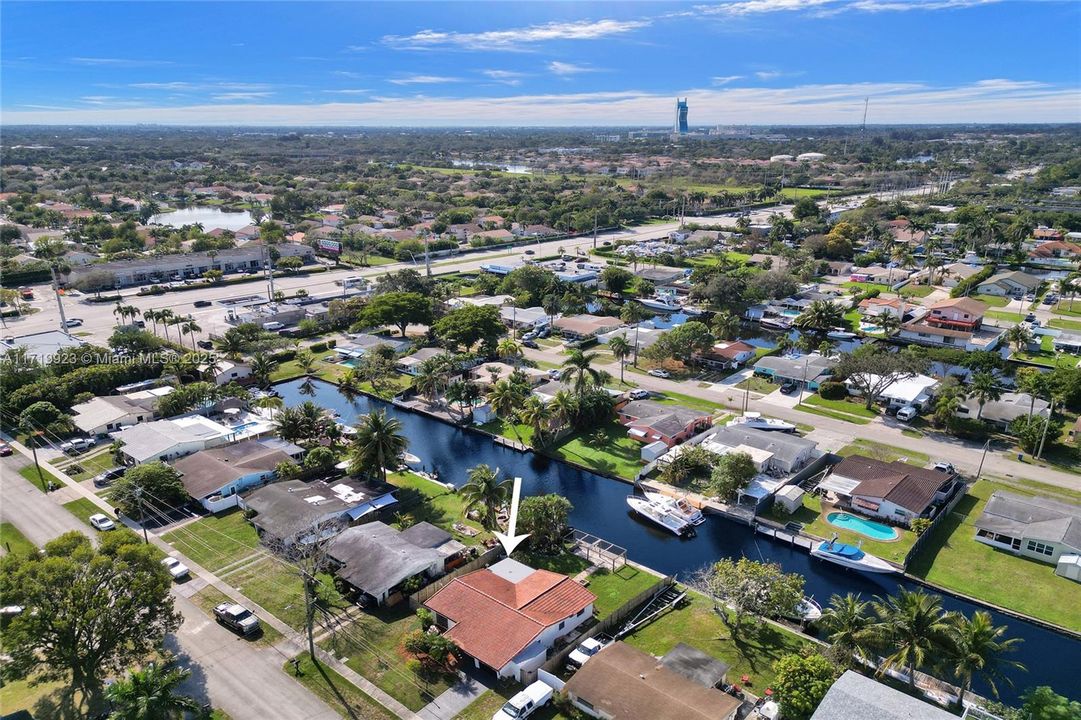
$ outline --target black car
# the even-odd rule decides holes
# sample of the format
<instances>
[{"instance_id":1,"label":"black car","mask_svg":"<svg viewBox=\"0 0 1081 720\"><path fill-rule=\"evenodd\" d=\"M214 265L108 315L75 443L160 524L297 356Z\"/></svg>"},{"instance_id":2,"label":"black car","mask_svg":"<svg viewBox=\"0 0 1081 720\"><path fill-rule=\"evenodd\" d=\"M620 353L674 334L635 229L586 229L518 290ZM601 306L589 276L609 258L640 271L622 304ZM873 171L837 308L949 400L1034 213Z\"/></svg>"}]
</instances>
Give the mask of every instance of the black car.
<instances>
[{"instance_id":1,"label":"black car","mask_svg":"<svg viewBox=\"0 0 1081 720\"><path fill-rule=\"evenodd\" d=\"M200 348L205 350L209 350L213 349L213 345L211 341L207 340L201 340L197 341L196 345Z\"/></svg>"},{"instance_id":2,"label":"black car","mask_svg":"<svg viewBox=\"0 0 1081 720\"><path fill-rule=\"evenodd\" d=\"M539 345L535 340L531 339L522 340L522 345L529 348L534 349L539 349Z\"/></svg>"},{"instance_id":3,"label":"black car","mask_svg":"<svg viewBox=\"0 0 1081 720\"><path fill-rule=\"evenodd\" d=\"M787 381L781 384L780 390L782 394L789 395L793 394L798 391L799 387L799 383L792 381Z\"/></svg>"},{"instance_id":4,"label":"black car","mask_svg":"<svg viewBox=\"0 0 1081 720\"><path fill-rule=\"evenodd\" d=\"M93 478L93 484L98 487L102 487L107 486L117 479L121 477L126 473L127 467L122 466L118 466L102 472Z\"/></svg>"},{"instance_id":5,"label":"black car","mask_svg":"<svg viewBox=\"0 0 1081 720\"><path fill-rule=\"evenodd\" d=\"M200 308L209 307L212 305L212 301L206 300L198 300L193 303L195 308Z\"/></svg>"}]
</instances>

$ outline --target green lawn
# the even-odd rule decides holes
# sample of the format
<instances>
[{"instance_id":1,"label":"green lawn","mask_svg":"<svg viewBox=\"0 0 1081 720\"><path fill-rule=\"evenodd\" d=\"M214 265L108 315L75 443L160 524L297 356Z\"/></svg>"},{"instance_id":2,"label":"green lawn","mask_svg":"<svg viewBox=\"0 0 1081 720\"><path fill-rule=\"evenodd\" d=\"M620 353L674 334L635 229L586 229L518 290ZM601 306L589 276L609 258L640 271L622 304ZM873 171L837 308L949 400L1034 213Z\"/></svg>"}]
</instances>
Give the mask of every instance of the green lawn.
<instances>
[{"instance_id":1,"label":"green lawn","mask_svg":"<svg viewBox=\"0 0 1081 720\"><path fill-rule=\"evenodd\" d=\"M255 529L244 517L242 512L238 509L219 515L209 515L163 535L163 539L195 562L212 572L218 570L235 561L253 554L259 546L258 534Z\"/></svg>"},{"instance_id":2,"label":"green lawn","mask_svg":"<svg viewBox=\"0 0 1081 720\"><path fill-rule=\"evenodd\" d=\"M796 635L766 623L756 624L745 618L737 639L708 599L696 593L690 593L691 603L687 606L664 615L624 639L629 644L656 656L664 655L679 643L686 643L729 664L728 678L737 682L746 673L750 678L749 688L758 695L774 682L773 663L782 656L798 652L809 643Z\"/></svg>"},{"instance_id":3,"label":"green lawn","mask_svg":"<svg viewBox=\"0 0 1081 720\"><path fill-rule=\"evenodd\" d=\"M51 481L61 488L65 485L62 481L43 467L41 469L41 475L38 474L38 468L32 464L18 470L20 475L38 489L42 489L42 485L41 478L43 477L47 485Z\"/></svg>"},{"instance_id":4,"label":"green lawn","mask_svg":"<svg viewBox=\"0 0 1081 720\"><path fill-rule=\"evenodd\" d=\"M297 571L272 557L268 557L224 575L223 580L231 585L283 622L297 630L303 630L305 624L304 595L303 585ZM334 586L333 577L321 572L317 577L324 587L325 597L331 606L341 606L342 600Z\"/></svg>"},{"instance_id":5,"label":"green lawn","mask_svg":"<svg viewBox=\"0 0 1081 720\"><path fill-rule=\"evenodd\" d=\"M779 385L773 383L763 377L756 375L751 376L733 386L743 391L748 389L752 392L762 394L769 394L778 389Z\"/></svg>"},{"instance_id":6,"label":"green lawn","mask_svg":"<svg viewBox=\"0 0 1081 720\"><path fill-rule=\"evenodd\" d=\"M589 576L587 588L597 596L594 606L595 612L599 619L605 617L639 594L660 581L658 577L629 565L625 565L614 573L604 569L597 570Z\"/></svg>"},{"instance_id":7,"label":"green lawn","mask_svg":"<svg viewBox=\"0 0 1081 720\"><path fill-rule=\"evenodd\" d=\"M1020 494L1037 494L1074 502L1081 500L1079 495L1029 481L1002 483L984 479L976 483L946 521L935 529L932 538L908 569L913 575L955 591L1077 631L1081 631L1081 585L1055 575L1053 566L1013 555L976 542L974 523L994 490L1006 490Z\"/></svg>"},{"instance_id":8,"label":"green lawn","mask_svg":"<svg viewBox=\"0 0 1081 720\"><path fill-rule=\"evenodd\" d=\"M900 289L899 294L903 297L908 298L915 297L920 298L925 297L932 293L934 289L933 286L909 284Z\"/></svg>"},{"instance_id":9,"label":"green lawn","mask_svg":"<svg viewBox=\"0 0 1081 720\"><path fill-rule=\"evenodd\" d=\"M924 453L864 439L854 439L853 442L840 449L837 454L843 457L859 454L885 462L890 462L898 460L903 460L910 464L925 468L930 462L930 457Z\"/></svg>"},{"instance_id":10,"label":"green lawn","mask_svg":"<svg viewBox=\"0 0 1081 720\"><path fill-rule=\"evenodd\" d=\"M852 290L851 294L856 294L868 292L873 290L877 290L881 293L890 293L890 288L885 284L881 283L863 282L850 281L842 283L842 287Z\"/></svg>"},{"instance_id":11,"label":"green lawn","mask_svg":"<svg viewBox=\"0 0 1081 720\"><path fill-rule=\"evenodd\" d=\"M73 713L64 709L69 707L65 697L68 687L67 681L56 681L32 685L29 680L9 680L0 685L0 709L6 718L20 710L29 711L34 718L55 718L59 720L74 720L78 717L86 717L81 713ZM77 695L71 701L76 704L81 703L81 696Z\"/></svg>"},{"instance_id":12,"label":"green lawn","mask_svg":"<svg viewBox=\"0 0 1081 720\"><path fill-rule=\"evenodd\" d=\"M994 319L1009 323L1018 323L1024 319L1024 313L1019 314L1016 312L990 309L985 312L985 317Z\"/></svg>"},{"instance_id":13,"label":"green lawn","mask_svg":"<svg viewBox=\"0 0 1081 720\"><path fill-rule=\"evenodd\" d=\"M1081 321L1070 320L1059 318L1053 318L1048 323L1049 326L1053 328L1076 331L1081 331Z\"/></svg>"},{"instance_id":14,"label":"green lawn","mask_svg":"<svg viewBox=\"0 0 1081 720\"><path fill-rule=\"evenodd\" d=\"M461 496L439 484L409 472L388 474L388 482L402 489L395 494L399 501L399 511L409 515L418 522L425 521L442 528L454 535L456 539L468 545L478 544L490 537L489 533L483 531L480 524L465 518L465 503ZM455 530L453 526L456 522L480 531L478 535L471 537Z\"/></svg>"},{"instance_id":15,"label":"green lawn","mask_svg":"<svg viewBox=\"0 0 1081 720\"><path fill-rule=\"evenodd\" d=\"M292 660L283 664L283 672L293 677L340 714L344 718L351 720L392 720L396 716L331 668L321 663L316 664L306 652L298 656L300 676L296 676Z\"/></svg>"},{"instance_id":16,"label":"green lawn","mask_svg":"<svg viewBox=\"0 0 1081 720\"><path fill-rule=\"evenodd\" d=\"M831 410L810 405L805 404L796 408L801 411L859 425L864 425L869 424L871 420L862 418Z\"/></svg>"},{"instance_id":17,"label":"green lawn","mask_svg":"<svg viewBox=\"0 0 1081 720\"><path fill-rule=\"evenodd\" d=\"M982 294L975 294L970 297L985 303L991 308L997 307L1005 307L1011 302L1011 298Z\"/></svg>"},{"instance_id":18,"label":"green lawn","mask_svg":"<svg viewBox=\"0 0 1081 720\"><path fill-rule=\"evenodd\" d=\"M112 513L108 513L104 511L87 498L78 498L78 499L64 503L63 507L88 525L90 516L101 513L113 517Z\"/></svg>"},{"instance_id":19,"label":"green lawn","mask_svg":"<svg viewBox=\"0 0 1081 720\"><path fill-rule=\"evenodd\" d=\"M655 394L649 399L655 402L667 405L677 405L692 409L710 413L714 413L721 409L719 403L706 399L667 391L662 394Z\"/></svg>"},{"instance_id":20,"label":"green lawn","mask_svg":"<svg viewBox=\"0 0 1081 720\"><path fill-rule=\"evenodd\" d=\"M323 379L334 380L344 374L349 368L338 364L323 362L324 359L335 354L335 350L331 348L318 353L312 353L316 361L313 367L313 373ZM269 377L272 383L301 376L303 372L299 365L294 359L277 365Z\"/></svg>"},{"instance_id":21,"label":"green lawn","mask_svg":"<svg viewBox=\"0 0 1081 720\"><path fill-rule=\"evenodd\" d=\"M876 418L879 414L876 408L867 409L862 401L842 400L830 400L817 395L812 394L804 397L804 404L808 404L842 413L870 419Z\"/></svg>"},{"instance_id":22,"label":"green lawn","mask_svg":"<svg viewBox=\"0 0 1081 720\"><path fill-rule=\"evenodd\" d=\"M36 546L28 540L16 526L9 522L2 522L0 525L0 545L2 545L6 553L16 555L28 555L36 551Z\"/></svg>"},{"instance_id":23,"label":"green lawn","mask_svg":"<svg viewBox=\"0 0 1081 720\"><path fill-rule=\"evenodd\" d=\"M103 451L99 448L93 452L77 458L57 467L74 480L79 481L91 478L99 473L112 468L117 465L112 453L107 449Z\"/></svg>"},{"instance_id":24,"label":"green lawn","mask_svg":"<svg viewBox=\"0 0 1081 720\"><path fill-rule=\"evenodd\" d=\"M1046 350L1042 349L1037 352L1014 351L1010 356L1010 360L1022 361L1039 365L1053 368L1060 365L1066 367L1073 367L1077 362L1076 357L1065 354L1056 353L1051 349Z\"/></svg>"},{"instance_id":25,"label":"green lawn","mask_svg":"<svg viewBox=\"0 0 1081 720\"><path fill-rule=\"evenodd\" d=\"M224 602L232 602L234 601L216 588L208 585L191 596L190 600L213 619L213 609L218 605ZM284 637L277 629L265 622L261 622L261 629L258 634L244 638L237 636L237 640L254 643L266 647L273 646Z\"/></svg>"},{"instance_id":26,"label":"green lawn","mask_svg":"<svg viewBox=\"0 0 1081 720\"><path fill-rule=\"evenodd\" d=\"M374 614L365 614L321 642L321 647L335 654L351 669L366 678L413 711L417 711L449 687L448 678L437 678L426 684L412 671L405 666L409 655L403 648L404 638L420 627L418 618L405 601L392 608L381 608Z\"/></svg>"},{"instance_id":27,"label":"green lawn","mask_svg":"<svg viewBox=\"0 0 1081 720\"><path fill-rule=\"evenodd\" d=\"M453 720L490 720L509 698L520 691L520 686L513 683L505 683L485 692L477 699L456 716ZM558 712L551 702L547 705L528 717L538 720L572 720L571 716L564 715Z\"/></svg>"},{"instance_id":28,"label":"green lawn","mask_svg":"<svg viewBox=\"0 0 1081 720\"><path fill-rule=\"evenodd\" d=\"M572 434L555 444L538 450L538 452L587 467L592 470L631 480L635 478L641 466L641 444L627 436L625 427L613 420L607 425L589 433L577 432ZM529 445L532 438L532 428L521 424L513 425L497 419L478 427L488 432Z\"/></svg>"},{"instance_id":29,"label":"green lawn","mask_svg":"<svg viewBox=\"0 0 1081 720\"><path fill-rule=\"evenodd\" d=\"M1064 300L1059 302L1053 309L1053 312L1063 315L1081 317L1081 303L1074 303L1068 300Z\"/></svg>"}]
</instances>

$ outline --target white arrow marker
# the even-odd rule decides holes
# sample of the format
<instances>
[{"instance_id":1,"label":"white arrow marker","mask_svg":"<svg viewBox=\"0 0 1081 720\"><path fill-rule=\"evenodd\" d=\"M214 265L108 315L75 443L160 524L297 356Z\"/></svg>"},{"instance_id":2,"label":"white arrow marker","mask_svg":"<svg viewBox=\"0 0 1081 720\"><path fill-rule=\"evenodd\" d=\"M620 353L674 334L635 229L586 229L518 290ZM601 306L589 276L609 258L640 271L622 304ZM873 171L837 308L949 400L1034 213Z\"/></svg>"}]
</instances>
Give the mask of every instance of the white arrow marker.
<instances>
[{"instance_id":1,"label":"white arrow marker","mask_svg":"<svg viewBox=\"0 0 1081 720\"><path fill-rule=\"evenodd\" d=\"M512 497L509 518L508 531L506 534L498 532L493 533L502 545L508 557L521 542L529 536L528 533L521 535L515 535L519 504L521 484L521 477L514 477L513 483Z\"/></svg>"}]
</instances>

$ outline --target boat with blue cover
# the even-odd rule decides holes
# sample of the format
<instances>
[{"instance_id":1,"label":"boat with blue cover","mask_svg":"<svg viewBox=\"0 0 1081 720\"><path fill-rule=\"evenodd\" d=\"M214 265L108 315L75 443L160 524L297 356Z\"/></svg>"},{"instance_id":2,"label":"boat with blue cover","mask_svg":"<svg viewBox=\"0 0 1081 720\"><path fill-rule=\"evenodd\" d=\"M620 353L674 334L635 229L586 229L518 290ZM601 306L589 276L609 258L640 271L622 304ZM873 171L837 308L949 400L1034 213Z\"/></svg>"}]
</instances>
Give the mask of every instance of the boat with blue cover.
<instances>
[{"instance_id":1,"label":"boat with blue cover","mask_svg":"<svg viewBox=\"0 0 1081 720\"><path fill-rule=\"evenodd\" d=\"M898 572L897 568L888 562L876 556L864 552L859 545L849 545L838 541L838 537L835 533L830 540L825 540L812 547L810 553L814 557L862 572L879 573L893 573Z\"/></svg>"}]
</instances>

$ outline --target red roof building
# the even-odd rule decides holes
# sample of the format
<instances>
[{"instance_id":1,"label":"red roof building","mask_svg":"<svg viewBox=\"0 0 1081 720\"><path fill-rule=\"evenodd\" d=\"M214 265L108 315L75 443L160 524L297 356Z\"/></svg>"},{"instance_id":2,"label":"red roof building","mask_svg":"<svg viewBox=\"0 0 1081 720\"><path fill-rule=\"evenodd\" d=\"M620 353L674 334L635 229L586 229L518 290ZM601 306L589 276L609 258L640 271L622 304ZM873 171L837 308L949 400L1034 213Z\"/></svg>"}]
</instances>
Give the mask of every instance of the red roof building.
<instances>
[{"instance_id":1,"label":"red roof building","mask_svg":"<svg viewBox=\"0 0 1081 720\"><path fill-rule=\"evenodd\" d=\"M436 623L463 652L473 658L477 667L485 666L501 677L513 677L520 681L522 671L534 670L545 662L548 651L559 638L566 636L591 617L595 595L566 576L545 570L537 570L508 558L488 568L457 577L427 600L424 605L436 615Z\"/></svg>"}]
</instances>

